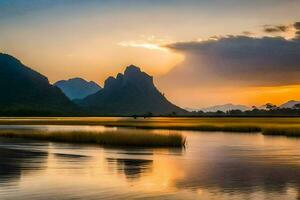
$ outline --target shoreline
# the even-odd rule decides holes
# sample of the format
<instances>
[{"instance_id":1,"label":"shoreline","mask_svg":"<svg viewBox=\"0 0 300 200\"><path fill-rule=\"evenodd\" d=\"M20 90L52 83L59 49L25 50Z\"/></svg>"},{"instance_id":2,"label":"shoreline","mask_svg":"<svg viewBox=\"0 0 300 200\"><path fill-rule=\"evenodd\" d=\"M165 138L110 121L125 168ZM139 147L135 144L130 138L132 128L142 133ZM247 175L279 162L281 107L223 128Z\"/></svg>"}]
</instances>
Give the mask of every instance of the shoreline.
<instances>
[{"instance_id":1,"label":"shoreline","mask_svg":"<svg viewBox=\"0 0 300 200\"><path fill-rule=\"evenodd\" d=\"M261 133L264 135L277 135L295 137L300 137L300 118L293 117L289 118L284 117L282 118L241 118L237 117L227 118L220 117L216 118L209 118L211 117L204 118L166 117L137 118L139 119L120 117L49 117L37 118L39 117L21 118L2 118L0 120L0 125L63 125L78 126L82 125L91 126L98 126L113 127L128 128L152 130L158 129L167 130L190 131L206 131L215 132L219 131L226 132L253 133Z\"/></svg>"}]
</instances>

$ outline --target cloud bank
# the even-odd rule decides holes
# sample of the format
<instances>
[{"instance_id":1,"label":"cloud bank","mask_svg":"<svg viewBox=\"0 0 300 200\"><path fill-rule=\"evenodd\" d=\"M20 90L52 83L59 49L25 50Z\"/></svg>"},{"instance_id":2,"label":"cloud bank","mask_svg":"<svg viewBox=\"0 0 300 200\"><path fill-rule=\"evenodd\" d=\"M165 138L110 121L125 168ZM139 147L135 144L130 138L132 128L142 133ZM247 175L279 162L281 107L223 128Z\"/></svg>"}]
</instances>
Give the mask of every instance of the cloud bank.
<instances>
[{"instance_id":1,"label":"cloud bank","mask_svg":"<svg viewBox=\"0 0 300 200\"><path fill-rule=\"evenodd\" d=\"M177 52L185 56L185 60L157 80L160 88L165 92L169 99L182 106L186 105L205 106L217 104L232 103L239 103L243 102L248 105L258 105L267 102L281 103L288 100L299 98L300 80L300 22L297 22L292 25L286 25L290 28L285 31L277 25L273 25L282 32L270 33L273 35L289 33L294 38L290 39L282 37L273 37L267 36L258 38L248 34L232 36L215 37L205 41L193 41L170 43L164 47L170 50Z\"/></svg>"},{"instance_id":2,"label":"cloud bank","mask_svg":"<svg viewBox=\"0 0 300 200\"><path fill-rule=\"evenodd\" d=\"M296 22L295 24L294 22L294 27L296 30L296 38L299 39L300 39L300 22Z\"/></svg>"},{"instance_id":3,"label":"cloud bank","mask_svg":"<svg viewBox=\"0 0 300 200\"><path fill-rule=\"evenodd\" d=\"M281 85L300 84L300 21L293 24L295 29L295 38L289 40L282 37L266 37L258 38L247 36L228 36L219 38L214 40L181 42L169 44L165 47L185 55L185 61L176 67L166 75L163 79L168 80L172 79L177 81L180 85L234 85L259 86L270 86ZM272 31L285 31L284 26L274 26Z\"/></svg>"},{"instance_id":4,"label":"cloud bank","mask_svg":"<svg viewBox=\"0 0 300 200\"><path fill-rule=\"evenodd\" d=\"M275 33L282 32L286 32L288 31L290 27L286 25L265 25L264 27L264 31L267 33Z\"/></svg>"}]
</instances>

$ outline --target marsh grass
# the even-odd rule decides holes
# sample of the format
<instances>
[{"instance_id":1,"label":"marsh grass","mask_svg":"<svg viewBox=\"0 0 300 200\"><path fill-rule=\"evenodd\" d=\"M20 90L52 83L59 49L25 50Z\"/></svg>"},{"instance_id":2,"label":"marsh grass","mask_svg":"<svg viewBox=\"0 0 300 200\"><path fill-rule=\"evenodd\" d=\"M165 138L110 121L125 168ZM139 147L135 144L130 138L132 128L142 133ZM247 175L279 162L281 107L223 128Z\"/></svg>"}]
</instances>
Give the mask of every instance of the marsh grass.
<instances>
[{"instance_id":1,"label":"marsh grass","mask_svg":"<svg viewBox=\"0 0 300 200\"><path fill-rule=\"evenodd\" d=\"M86 131L48 131L26 130L2 130L0 133L0 137L19 138L29 139L33 139L57 142L82 143L97 144L107 146L121 146L144 147L184 147L186 142L185 137L180 134L172 134L174 133L166 134L147 133L139 132L116 132L112 131L108 132Z\"/></svg>"},{"instance_id":2,"label":"marsh grass","mask_svg":"<svg viewBox=\"0 0 300 200\"><path fill-rule=\"evenodd\" d=\"M85 117L81 118L77 117L69 117L57 118L54 117L50 118L0 118L0 124L3 125L70 125L74 126L79 125L97 125L111 127L122 127L140 129L157 129L176 130L199 131L215 131L247 133L256 133L260 132L266 135L283 135L296 137L300 136L299 132L300 128L300 117L287 117L265 118L245 117L241 118L237 117L228 117L224 118L220 117L210 118L193 118L175 117L171 118L165 117L154 117L146 119L141 118L135 119L131 118L105 117Z\"/></svg>"},{"instance_id":3,"label":"marsh grass","mask_svg":"<svg viewBox=\"0 0 300 200\"><path fill-rule=\"evenodd\" d=\"M245 132L249 133L254 132L260 132L261 130L261 128L253 125L235 125L237 124L231 125L229 124L225 125L221 125L205 124L201 124L203 125L193 126L182 126L184 127L176 126L178 127L166 126L162 127L163 129L186 130L205 131L214 131L233 132Z\"/></svg>"},{"instance_id":4,"label":"marsh grass","mask_svg":"<svg viewBox=\"0 0 300 200\"><path fill-rule=\"evenodd\" d=\"M267 127L269 128L265 128L262 130L262 134L266 135L281 136L296 137L300 137L300 127Z\"/></svg>"}]
</instances>

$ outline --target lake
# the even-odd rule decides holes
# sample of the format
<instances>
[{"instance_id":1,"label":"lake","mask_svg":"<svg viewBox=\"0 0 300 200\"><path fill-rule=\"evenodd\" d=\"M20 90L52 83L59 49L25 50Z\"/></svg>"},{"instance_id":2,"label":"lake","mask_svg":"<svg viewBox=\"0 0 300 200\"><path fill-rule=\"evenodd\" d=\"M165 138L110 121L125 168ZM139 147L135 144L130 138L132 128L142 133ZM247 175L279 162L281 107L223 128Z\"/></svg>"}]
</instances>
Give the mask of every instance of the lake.
<instances>
[{"instance_id":1,"label":"lake","mask_svg":"<svg viewBox=\"0 0 300 200\"><path fill-rule=\"evenodd\" d=\"M0 138L0 200L28 200L43 199L48 200L85 199L109 199L113 200L120 199L208 199L225 200L244 199L262 200L267 199L293 200L300 199L300 139L281 137L264 136L260 134L231 133L190 131L170 131L184 134L187 139L187 145L185 149L163 148L159 149L123 148L105 148L95 145L87 145L45 142L31 140ZM0 129L16 129L75 130L124 131L124 128L109 128L101 126L94 126L16 125L5 126L1 124ZM147 132L155 132L168 133L168 130L143 130ZM128 129L135 132L137 129Z\"/></svg>"}]
</instances>

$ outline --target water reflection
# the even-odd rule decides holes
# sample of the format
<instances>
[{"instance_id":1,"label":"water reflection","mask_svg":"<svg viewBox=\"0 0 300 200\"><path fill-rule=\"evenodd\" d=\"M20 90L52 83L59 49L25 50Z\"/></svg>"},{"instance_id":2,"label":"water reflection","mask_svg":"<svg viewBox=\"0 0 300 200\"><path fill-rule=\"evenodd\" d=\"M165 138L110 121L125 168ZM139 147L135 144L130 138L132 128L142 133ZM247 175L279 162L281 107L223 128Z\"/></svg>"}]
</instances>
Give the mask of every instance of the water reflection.
<instances>
[{"instance_id":1,"label":"water reflection","mask_svg":"<svg viewBox=\"0 0 300 200\"><path fill-rule=\"evenodd\" d=\"M286 138L275 138L260 136L229 134L230 135L220 134L201 137L203 146L199 146L195 153L199 154L199 158L195 158L187 165L182 165L185 172L184 178L176 179L175 184L178 189L189 189L193 191L214 191L218 193L228 194L233 197L236 196L243 199L249 197L253 194L257 194L256 199L264 199L264 195L286 196L286 199L300 199L300 147L299 149L300 140L293 140ZM230 143L224 137L231 139ZM211 143L208 146L205 142ZM214 138L213 142L209 139Z\"/></svg>"},{"instance_id":2,"label":"water reflection","mask_svg":"<svg viewBox=\"0 0 300 200\"><path fill-rule=\"evenodd\" d=\"M50 131L79 131L77 130L84 131L97 131L101 132L108 131L115 131L118 129L114 127L97 126L81 125L83 126L73 125L0 125L0 130L31 130Z\"/></svg>"},{"instance_id":3,"label":"water reflection","mask_svg":"<svg viewBox=\"0 0 300 200\"><path fill-rule=\"evenodd\" d=\"M24 140L0 139L0 200L21 199L125 199L215 199L221 200L250 199L260 200L267 199L285 199L289 200L300 199L300 140L278 137L266 137L257 134L247 135L243 134L203 133L181 132L187 136L188 144L186 150L172 149L146 149L104 148L94 145L80 145L59 143L35 142Z\"/></svg>"},{"instance_id":4,"label":"water reflection","mask_svg":"<svg viewBox=\"0 0 300 200\"><path fill-rule=\"evenodd\" d=\"M129 180L133 180L137 179L146 174L151 172L153 160L139 159L135 159L115 158L107 158L107 161L109 165L109 167L111 167L117 170L118 172L119 173L124 174L127 179Z\"/></svg>"},{"instance_id":5,"label":"water reflection","mask_svg":"<svg viewBox=\"0 0 300 200\"><path fill-rule=\"evenodd\" d=\"M289 187L292 187L300 189L300 166L296 164L291 164L283 162L282 163L272 158L256 157L252 157L246 154L242 154L239 156L234 155L234 152L230 151L229 152L225 149L220 149L220 153L225 159L206 159L195 161L184 167L185 177L176 181L176 187L186 189L191 189L191 190L200 188L211 189L217 189L221 192L234 194L235 193L241 193L250 194L255 192L278 193L285 194Z\"/></svg>"},{"instance_id":6,"label":"water reflection","mask_svg":"<svg viewBox=\"0 0 300 200\"><path fill-rule=\"evenodd\" d=\"M19 141L13 145L9 148L4 146L0 146L0 186L15 184L20 178L22 174L27 173L31 173L35 171L41 170L45 168L44 164L47 158L48 154L47 152L35 150L35 151L23 149L18 149L18 145L20 141ZM10 146L8 145L9 140L5 140L6 146ZM30 145L30 143L27 144Z\"/></svg>"},{"instance_id":7,"label":"water reflection","mask_svg":"<svg viewBox=\"0 0 300 200\"><path fill-rule=\"evenodd\" d=\"M70 170L81 169L85 168L85 164L92 158L88 156L87 156L72 154L60 153L56 153L52 155L51 159L51 163L56 163L57 168L62 169Z\"/></svg>"}]
</instances>

